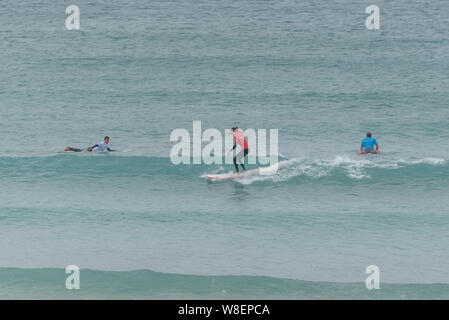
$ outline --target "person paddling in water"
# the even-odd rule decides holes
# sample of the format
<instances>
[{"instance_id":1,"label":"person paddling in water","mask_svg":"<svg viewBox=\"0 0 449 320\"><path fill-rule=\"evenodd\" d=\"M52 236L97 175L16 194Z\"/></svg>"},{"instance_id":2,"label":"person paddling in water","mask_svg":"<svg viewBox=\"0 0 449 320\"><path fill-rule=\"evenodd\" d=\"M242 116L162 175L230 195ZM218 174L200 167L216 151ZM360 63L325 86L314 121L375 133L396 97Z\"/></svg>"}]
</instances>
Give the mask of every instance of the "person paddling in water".
<instances>
[{"instance_id":1,"label":"person paddling in water","mask_svg":"<svg viewBox=\"0 0 449 320\"><path fill-rule=\"evenodd\" d=\"M372 136L371 132L369 132L366 134L366 138L362 140L361 146L359 154L380 154L379 146L376 139L372 138ZM375 146L375 150L374 148Z\"/></svg>"},{"instance_id":2,"label":"person paddling in water","mask_svg":"<svg viewBox=\"0 0 449 320\"><path fill-rule=\"evenodd\" d=\"M233 126L230 133L234 136L234 143L233 148L227 153L228 157L232 151L236 149L237 143L241 148L241 149L233 159L233 162L235 166L236 172L237 174L241 173L239 171L238 164L239 162L243 170L243 172L247 171L243 163L242 159L248 155L249 150L247 141L244 136L243 132L236 126Z\"/></svg>"},{"instance_id":3,"label":"person paddling in water","mask_svg":"<svg viewBox=\"0 0 449 320\"><path fill-rule=\"evenodd\" d=\"M90 152L92 151L96 152L100 152L106 150L112 152L118 151L110 149L109 143L110 139L107 135L104 139L104 141L94 145L95 146L89 147L86 150ZM79 152L83 151L84 149L75 148L67 146L64 151L68 151Z\"/></svg>"}]
</instances>

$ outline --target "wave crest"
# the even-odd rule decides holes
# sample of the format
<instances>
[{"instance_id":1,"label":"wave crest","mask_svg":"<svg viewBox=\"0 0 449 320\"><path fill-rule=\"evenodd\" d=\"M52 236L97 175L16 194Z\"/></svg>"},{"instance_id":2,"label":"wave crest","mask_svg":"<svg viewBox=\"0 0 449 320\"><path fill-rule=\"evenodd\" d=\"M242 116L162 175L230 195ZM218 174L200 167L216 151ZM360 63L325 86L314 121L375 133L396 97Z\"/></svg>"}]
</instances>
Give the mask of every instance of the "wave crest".
<instances>
[{"instance_id":1,"label":"wave crest","mask_svg":"<svg viewBox=\"0 0 449 320\"><path fill-rule=\"evenodd\" d=\"M403 169L408 172L404 172L405 177L413 175L413 170L428 171L430 167L438 166L447 169L447 160L439 158L429 158L405 160L403 159L397 159L393 160L389 159L375 158L369 159L365 158L361 159L356 159L352 157L343 155L330 159L315 159L297 158L280 161L278 164L278 169L273 175L253 174L247 175L238 178L234 180L243 184L249 184L266 181L279 182L288 181L300 177L312 179L328 178L339 179L344 178L354 180L370 179L374 177L389 177L389 171ZM222 168L216 171L217 174Z\"/></svg>"}]
</instances>

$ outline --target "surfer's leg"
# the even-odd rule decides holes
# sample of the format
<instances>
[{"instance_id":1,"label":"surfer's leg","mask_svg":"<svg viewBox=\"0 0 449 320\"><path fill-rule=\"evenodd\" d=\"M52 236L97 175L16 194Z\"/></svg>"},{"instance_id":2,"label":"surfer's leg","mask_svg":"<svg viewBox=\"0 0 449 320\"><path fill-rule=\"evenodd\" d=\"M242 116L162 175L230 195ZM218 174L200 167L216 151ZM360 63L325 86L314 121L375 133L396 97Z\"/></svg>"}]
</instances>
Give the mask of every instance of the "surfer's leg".
<instances>
[{"instance_id":1,"label":"surfer's leg","mask_svg":"<svg viewBox=\"0 0 449 320\"><path fill-rule=\"evenodd\" d=\"M234 165L236 169L237 174L239 172L238 165L236 160L237 156L234 156L233 161Z\"/></svg>"},{"instance_id":2,"label":"surfer's leg","mask_svg":"<svg viewBox=\"0 0 449 320\"><path fill-rule=\"evenodd\" d=\"M236 162L240 163L241 167L242 165L243 170L247 170L246 169L244 165L242 160L248 153L248 149L243 149L245 150L241 150L235 157L236 161L233 163L237 166L235 167L238 167L238 164Z\"/></svg>"},{"instance_id":3,"label":"surfer's leg","mask_svg":"<svg viewBox=\"0 0 449 320\"><path fill-rule=\"evenodd\" d=\"M74 148L67 146L69 147L66 147L64 151L67 151L80 152L83 150L78 148Z\"/></svg>"},{"instance_id":4,"label":"surfer's leg","mask_svg":"<svg viewBox=\"0 0 449 320\"><path fill-rule=\"evenodd\" d=\"M248 154L248 149L244 149L243 151L243 155L242 155L241 159L247 156ZM240 161L242 162L239 161L244 171L246 171L246 169L244 165L244 161Z\"/></svg>"}]
</instances>

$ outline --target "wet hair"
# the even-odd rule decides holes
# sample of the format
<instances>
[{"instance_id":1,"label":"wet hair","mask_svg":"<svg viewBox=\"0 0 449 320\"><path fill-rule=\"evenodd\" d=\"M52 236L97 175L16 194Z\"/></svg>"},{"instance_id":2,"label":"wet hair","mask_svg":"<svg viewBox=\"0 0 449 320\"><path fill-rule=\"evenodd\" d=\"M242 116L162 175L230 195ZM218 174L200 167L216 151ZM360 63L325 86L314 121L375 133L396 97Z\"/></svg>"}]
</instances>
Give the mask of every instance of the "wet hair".
<instances>
[{"instance_id":1,"label":"wet hair","mask_svg":"<svg viewBox=\"0 0 449 320\"><path fill-rule=\"evenodd\" d=\"M367 137L371 137L372 136L371 132L369 132L366 134Z\"/></svg>"},{"instance_id":2,"label":"wet hair","mask_svg":"<svg viewBox=\"0 0 449 320\"><path fill-rule=\"evenodd\" d=\"M238 128L238 126L235 126L231 128L233 132L237 130Z\"/></svg>"},{"instance_id":3,"label":"wet hair","mask_svg":"<svg viewBox=\"0 0 449 320\"><path fill-rule=\"evenodd\" d=\"M104 139L104 140L109 139L110 139L109 136L105 136Z\"/></svg>"}]
</instances>

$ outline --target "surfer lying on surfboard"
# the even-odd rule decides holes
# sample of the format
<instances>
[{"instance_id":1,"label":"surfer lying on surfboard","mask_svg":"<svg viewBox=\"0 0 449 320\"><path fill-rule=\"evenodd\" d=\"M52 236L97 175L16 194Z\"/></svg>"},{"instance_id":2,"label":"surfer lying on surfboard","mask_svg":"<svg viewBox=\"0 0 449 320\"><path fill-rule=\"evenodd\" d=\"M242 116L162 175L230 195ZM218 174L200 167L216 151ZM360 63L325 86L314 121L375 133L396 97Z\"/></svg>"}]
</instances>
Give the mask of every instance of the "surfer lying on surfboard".
<instances>
[{"instance_id":1,"label":"surfer lying on surfboard","mask_svg":"<svg viewBox=\"0 0 449 320\"><path fill-rule=\"evenodd\" d=\"M360 151L358 154L378 154L382 153L379 151L379 146L376 139L372 138L372 136L371 132L369 132L366 134L366 138L362 140ZM375 150L374 148L375 145Z\"/></svg>"},{"instance_id":2,"label":"surfer lying on surfboard","mask_svg":"<svg viewBox=\"0 0 449 320\"><path fill-rule=\"evenodd\" d=\"M107 135L104 139L104 141L94 145L94 146L86 148L86 150L90 152L91 151L98 152L106 150L112 152L118 151L110 149L109 143L110 139ZM64 151L68 151L79 152L83 151L83 149L77 148L75 148L67 146Z\"/></svg>"},{"instance_id":3,"label":"surfer lying on surfboard","mask_svg":"<svg viewBox=\"0 0 449 320\"><path fill-rule=\"evenodd\" d=\"M236 126L235 126L231 128L232 132L228 132L234 136L234 143L233 148L227 153L228 157L229 155L232 151L236 149L237 144L239 144L241 148L241 150L235 157L234 155L233 162L235 166L236 172L238 174L239 174L238 161L242 167L245 173L246 169L242 161L242 159L248 155L248 150L249 152L248 145L247 140L246 140L242 131Z\"/></svg>"}]
</instances>

